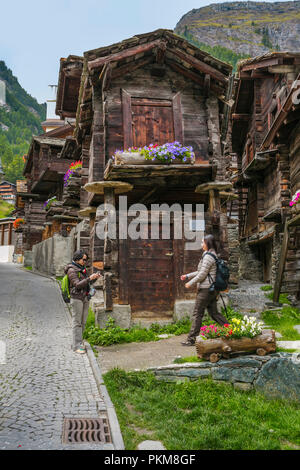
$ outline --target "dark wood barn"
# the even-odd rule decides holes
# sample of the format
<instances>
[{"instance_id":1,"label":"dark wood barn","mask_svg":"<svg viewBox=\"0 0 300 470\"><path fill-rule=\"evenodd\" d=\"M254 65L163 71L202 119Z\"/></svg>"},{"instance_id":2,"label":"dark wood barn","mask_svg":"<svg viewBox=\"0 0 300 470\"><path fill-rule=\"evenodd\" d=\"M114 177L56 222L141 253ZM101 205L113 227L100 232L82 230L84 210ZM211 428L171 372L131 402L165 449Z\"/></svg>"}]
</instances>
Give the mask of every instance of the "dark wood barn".
<instances>
[{"instance_id":1,"label":"dark wood barn","mask_svg":"<svg viewBox=\"0 0 300 470\"><path fill-rule=\"evenodd\" d=\"M292 103L293 86L300 69L300 54L277 52L247 60L240 63L238 74L239 81L232 113L232 148L238 157L238 174L234 180L240 196L240 211L239 216L241 247L241 272L244 277L274 283L280 270L282 279L283 269L279 264L285 222L291 215L290 201L294 190L299 188L299 158L297 152L297 144L298 122L300 117L298 106ZM300 237L294 236L291 241L282 288L284 292L294 293L299 291L300 269L297 256Z\"/></svg>"},{"instance_id":2,"label":"dark wood barn","mask_svg":"<svg viewBox=\"0 0 300 470\"><path fill-rule=\"evenodd\" d=\"M180 274L196 270L201 250L185 250L185 238L175 239L173 235L168 239L112 239L107 232L104 240L100 240L95 233L99 218L95 213L98 206L104 202L115 206L118 221L119 194L125 191L128 207L135 203L143 203L149 210L152 204L194 204L203 204L205 212L205 232L214 233L222 244L222 255L228 258L227 213L228 201L234 196L230 190L232 185L226 179L226 163L223 151L223 144L226 138L231 84L231 67L200 50L169 30L159 30L154 32L140 35L111 46L85 52L79 97L75 137L82 150L83 174L86 179L86 196L81 198L81 214L90 215L91 226L90 241L90 253L94 266L104 269L104 311L115 313L121 308L122 315L130 315L131 319L144 318L149 320L173 317L173 313L190 309L194 291L185 291ZM195 164L138 164L115 164L112 158L115 151L133 146L140 147L151 144L161 144L178 141L186 146L192 146L195 153ZM148 233L148 221L144 220L141 229Z\"/></svg>"}]
</instances>

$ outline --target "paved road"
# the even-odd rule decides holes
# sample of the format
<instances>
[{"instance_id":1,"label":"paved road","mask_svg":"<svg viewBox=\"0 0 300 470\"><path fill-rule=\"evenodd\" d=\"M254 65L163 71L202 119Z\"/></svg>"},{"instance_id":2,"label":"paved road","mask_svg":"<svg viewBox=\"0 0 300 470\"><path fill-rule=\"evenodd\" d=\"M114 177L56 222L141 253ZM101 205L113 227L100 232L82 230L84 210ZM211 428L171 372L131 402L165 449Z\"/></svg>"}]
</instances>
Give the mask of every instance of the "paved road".
<instances>
[{"instance_id":1,"label":"paved road","mask_svg":"<svg viewBox=\"0 0 300 470\"><path fill-rule=\"evenodd\" d=\"M100 412L105 410L105 404L99 393L87 356L74 353L71 348L71 334L70 321L56 284L53 280L22 270L15 265L0 263L0 341L4 341L6 345L5 363L0 353L0 449L113 449L112 445L80 444L62 444L61 437L64 417L98 417Z\"/></svg>"}]
</instances>

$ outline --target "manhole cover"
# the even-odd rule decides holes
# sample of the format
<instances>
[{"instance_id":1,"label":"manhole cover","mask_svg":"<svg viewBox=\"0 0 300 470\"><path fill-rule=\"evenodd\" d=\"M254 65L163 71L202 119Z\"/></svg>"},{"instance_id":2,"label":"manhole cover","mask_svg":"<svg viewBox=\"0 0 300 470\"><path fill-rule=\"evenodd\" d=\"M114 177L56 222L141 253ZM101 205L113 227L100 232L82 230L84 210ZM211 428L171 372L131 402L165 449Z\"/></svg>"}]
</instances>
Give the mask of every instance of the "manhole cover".
<instances>
[{"instance_id":1,"label":"manhole cover","mask_svg":"<svg viewBox=\"0 0 300 470\"><path fill-rule=\"evenodd\" d=\"M112 442L110 433L109 424L107 417L101 417L97 418L65 418L63 426L63 435L62 439L63 443L101 443L103 444Z\"/></svg>"}]
</instances>

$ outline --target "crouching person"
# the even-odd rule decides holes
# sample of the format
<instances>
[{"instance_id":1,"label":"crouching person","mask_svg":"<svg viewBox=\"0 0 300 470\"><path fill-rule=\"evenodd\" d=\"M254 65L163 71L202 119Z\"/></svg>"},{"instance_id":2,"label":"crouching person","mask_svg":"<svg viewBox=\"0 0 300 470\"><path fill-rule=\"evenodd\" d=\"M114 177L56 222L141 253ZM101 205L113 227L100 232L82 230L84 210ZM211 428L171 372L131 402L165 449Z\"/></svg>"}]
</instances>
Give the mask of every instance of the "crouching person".
<instances>
[{"instance_id":1,"label":"crouching person","mask_svg":"<svg viewBox=\"0 0 300 470\"><path fill-rule=\"evenodd\" d=\"M76 353L83 354L86 352L83 342L83 333L88 315L90 295L90 285L96 281L101 275L100 273L95 273L89 276L87 275L86 264L88 260L87 254L83 251L79 250L74 253L72 262L65 267L65 272L68 276L70 289L70 303L72 318L72 348Z\"/></svg>"}]
</instances>

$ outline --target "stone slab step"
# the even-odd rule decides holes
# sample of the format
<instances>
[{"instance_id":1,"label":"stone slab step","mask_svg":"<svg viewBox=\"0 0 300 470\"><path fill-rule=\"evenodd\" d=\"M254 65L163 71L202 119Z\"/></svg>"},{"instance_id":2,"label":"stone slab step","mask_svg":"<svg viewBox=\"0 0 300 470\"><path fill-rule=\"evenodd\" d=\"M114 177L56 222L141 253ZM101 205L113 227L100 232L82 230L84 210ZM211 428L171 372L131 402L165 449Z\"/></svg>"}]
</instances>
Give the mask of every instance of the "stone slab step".
<instances>
[{"instance_id":1,"label":"stone slab step","mask_svg":"<svg viewBox=\"0 0 300 470\"><path fill-rule=\"evenodd\" d=\"M278 341L277 344L280 347L286 349L295 349L300 350L300 340L296 340L298 341Z\"/></svg>"}]
</instances>

